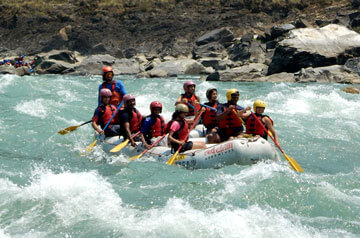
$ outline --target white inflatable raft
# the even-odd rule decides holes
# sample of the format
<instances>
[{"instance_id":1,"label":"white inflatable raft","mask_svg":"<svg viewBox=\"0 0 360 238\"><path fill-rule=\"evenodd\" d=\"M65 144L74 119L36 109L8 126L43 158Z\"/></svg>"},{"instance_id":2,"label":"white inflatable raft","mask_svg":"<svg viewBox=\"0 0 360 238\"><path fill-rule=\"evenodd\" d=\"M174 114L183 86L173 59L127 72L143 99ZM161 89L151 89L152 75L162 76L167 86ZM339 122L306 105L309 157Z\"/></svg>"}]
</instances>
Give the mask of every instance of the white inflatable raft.
<instances>
[{"instance_id":1,"label":"white inflatable raft","mask_svg":"<svg viewBox=\"0 0 360 238\"><path fill-rule=\"evenodd\" d=\"M249 165L254 164L261 160L271 160L278 161L280 157L276 150L269 142L262 138L255 139L253 138L242 138L217 144L207 144L207 148L205 149L190 150L178 155L175 161L175 165L180 165L186 168L195 169L218 168L228 165L236 164L241 165ZM167 162L172 155L171 152L171 148L163 146L155 146L146 153L141 159L143 159L147 156L155 157L159 162ZM146 149L138 141L136 149L129 144L119 152L127 155L130 157L139 154ZM124 141L118 137L109 137L102 141L103 147L106 152L108 152L115 146ZM191 141L205 141L205 138L190 138ZM167 140L166 136L163 140Z\"/></svg>"}]
</instances>

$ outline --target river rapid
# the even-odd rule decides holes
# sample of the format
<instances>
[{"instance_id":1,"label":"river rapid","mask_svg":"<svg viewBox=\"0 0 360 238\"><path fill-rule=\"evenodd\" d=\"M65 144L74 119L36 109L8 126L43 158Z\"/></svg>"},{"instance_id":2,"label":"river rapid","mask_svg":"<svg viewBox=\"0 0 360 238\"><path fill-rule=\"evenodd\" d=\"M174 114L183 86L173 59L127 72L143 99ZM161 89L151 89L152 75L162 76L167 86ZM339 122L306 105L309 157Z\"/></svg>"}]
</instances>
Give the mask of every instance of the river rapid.
<instances>
[{"instance_id":1,"label":"river rapid","mask_svg":"<svg viewBox=\"0 0 360 238\"><path fill-rule=\"evenodd\" d=\"M298 173L292 170L284 158L279 162L261 162L252 166L227 166L220 169L191 170L159 163L153 158L143 158L130 162L125 155L108 155L98 146L87 156L81 156L83 149L94 141L94 133L90 125L86 125L67 135L57 135L58 130L90 120L97 105L97 90L101 80L100 76L82 77L53 75L20 77L11 75L0 75L0 237L324 237L360 237L360 109L359 96L344 93L341 89L344 85L330 84L206 82L197 80L196 92L204 103L206 90L210 87L218 88L220 101L224 102L226 89L237 88L240 92L239 105L249 106L257 99L263 99L267 104L266 113L272 117L278 132L282 149L300 164L305 173ZM155 99L164 103L163 115L169 120L174 109L174 102L182 90L183 80L175 78L169 79L137 79L127 76L119 76L128 92L136 96L137 108L145 115L149 114L149 103Z\"/></svg>"}]
</instances>

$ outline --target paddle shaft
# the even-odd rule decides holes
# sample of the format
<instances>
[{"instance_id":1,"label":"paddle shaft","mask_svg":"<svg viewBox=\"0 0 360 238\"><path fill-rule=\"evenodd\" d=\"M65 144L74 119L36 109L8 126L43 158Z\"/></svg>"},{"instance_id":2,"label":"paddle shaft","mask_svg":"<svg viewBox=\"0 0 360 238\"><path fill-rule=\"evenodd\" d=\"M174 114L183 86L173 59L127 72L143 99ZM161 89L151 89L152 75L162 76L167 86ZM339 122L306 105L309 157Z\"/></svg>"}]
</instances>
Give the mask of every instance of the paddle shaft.
<instances>
[{"instance_id":1,"label":"paddle shaft","mask_svg":"<svg viewBox=\"0 0 360 238\"><path fill-rule=\"evenodd\" d=\"M91 122L93 121L91 120L88 121L83 123L77 126L78 127L82 126Z\"/></svg>"},{"instance_id":2,"label":"paddle shaft","mask_svg":"<svg viewBox=\"0 0 360 238\"><path fill-rule=\"evenodd\" d=\"M217 112L217 109L214 108L204 104L199 103L199 105L210 109L216 112Z\"/></svg>"},{"instance_id":3,"label":"paddle shaft","mask_svg":"<svg viewBox=\"0 0 360 238\"><path fill-rule=\"evenodd\" d=\"M166 135L166 134L162 136L152 144L151 144L150 148L147 149L140 154L140 158L142 156L147 152L161 141Z\"/></svg>"}]
</instances>

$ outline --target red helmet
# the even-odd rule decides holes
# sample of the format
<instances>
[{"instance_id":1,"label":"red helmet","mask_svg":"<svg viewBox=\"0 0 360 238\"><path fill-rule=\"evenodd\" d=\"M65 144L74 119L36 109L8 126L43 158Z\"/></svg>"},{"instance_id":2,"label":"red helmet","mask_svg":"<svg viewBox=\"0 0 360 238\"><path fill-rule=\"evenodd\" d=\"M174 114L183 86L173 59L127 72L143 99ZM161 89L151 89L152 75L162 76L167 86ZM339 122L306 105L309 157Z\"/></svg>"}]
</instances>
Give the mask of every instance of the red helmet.
<instances>
[{"instance_id":1,"label":"red helmet","mask_svg":"<svg viewBox=\"0 0 360 238\"><path fill-rule=\"evenodd\" d=\"M135 100L135 97L134 96L130 94L126 94L123 98L124 104L128 103L126 102L133 99Z\"/></svg>"},{"instance_id":2,"label":"red helmet","mask_svg":"<svg viewBox=\"0 0 360 238\"><path fill-rule=\"evenodd\" d=\"M196 86L195 82L193 81L186 81L183 85L184 91L187 92L188 91L188 87L192 85Z\"/></svg>"},{"instance_id":3,"label":"red helmet","mask_svg":"<svg viewBox=\"0 0 360 238\"><path fill-rule=\"evenodd\" d=\"M162 110L162 106L161 102L157 101L153 101L152 103L151 101L150 108L151 112L153 109L154 108L160 108L161 109L160 113Z\"/></svg>"},{"instance_id":4,"label":"red helmet","mask_svg":"<svg viewBox=\"0 0 360 238\"><path fill-rule=\"evenodd\" d=\"M112 94L111 90L107 88L104 88L100 90L100 97L105 96L111 97L112 95Z\"/></svg>"},{"instance_id":5,"label":"red helmet","mask_svg":"<svg viewBox=\"0 0 360 238\"><path fill-rule=\"evenodd\" d=\"M108 72L113 72L113 70L111 66L106 66L102 68L103 75L104 74Z\"/></svg>"}]
</instances>

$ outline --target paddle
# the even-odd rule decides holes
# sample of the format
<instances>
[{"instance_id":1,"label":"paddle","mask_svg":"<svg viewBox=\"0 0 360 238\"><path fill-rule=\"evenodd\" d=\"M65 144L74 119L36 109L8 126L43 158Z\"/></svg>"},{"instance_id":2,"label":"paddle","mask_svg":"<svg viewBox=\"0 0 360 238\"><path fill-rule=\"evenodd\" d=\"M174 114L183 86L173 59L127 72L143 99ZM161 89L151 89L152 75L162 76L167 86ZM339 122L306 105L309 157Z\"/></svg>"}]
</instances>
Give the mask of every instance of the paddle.
<instances>
[{"instance_id":1,"label":"paddle","mask_svg":"<svg viewBox=\"0 0 360 238\"><path fill-rule=\"evenodd\" d=\"M245 123L241 117L237 116L237 112L234 108L233 111L238 118L239 118L243 125L245 125Z\"/></svg>"},{"instance_id":2,"label":"paddle","mask_svg":"<svg viewBox=\"0 0 360 238\"><path fill-rule=\"evenodd\" d=\"M210 109L216 112L217 112L217 109L214 108L204 104L199 103L199 105Z\"/></svg>"},{"instance_id":3,"label":"paddle","mask_svg":"<svg viewBox=\"0 0 360 238\"><path fill-rule=\"evenodd\" d=\"M68 127L62 130L58 131L58 134L64 135L77 129L77 128L89 123L93 121L91 120L89 121L88 121L79 125L73 126Z\"/></svg>"},{"instance_id":4,"label":"paddle","mask_svg":"<svg viewBox=\"0 0 360 238\"><path fill-rule=\"evenodd\" d=\"M162 136L151 145L150 148L147 149L140 154L136 156L131 157L130 160L140 159L138 158L140 158L152 148L160 142L166 135L166 134Z\"/></svg>"},{"instance_id":5,"label":"paddle","mask_svg":"<svg viewBox=\"0 0 360 238\"><path fill-rule=\"evenodd\" d=\"M127 139L125 141L119 144L109 151L112 153L118 152L124 148L128 143L131 140ZM140 133L140 131L139 131L130 137L132 138L132 139Z\"/></svg>"},{"instance_id":6,"label":"paddle","mask_svg":"<svg viewBox=\"0 0 360 238\"><path fill-rule=\"evenodd\" d=\"M255 118L260 125L262 126L265 131L273 141L277 147L281 152L285 158L289 163L294 170L298 172L303 172L303 169L301 167L294 159L287 155L275 141L272 135L269 133L268 132L263 124L256 115L252 112L251 113Z\"/></svg>"},{"instance_id":7,"label":"paddle","mask_svg":"<svg viewBox=\"0 0 360 238\"><path fill-rule=\"evenodd\" d=\"M118 111L122 106L123 104L123 100L117 108L115 112L105 126L103 130L104 132L114 117L117 113ZM99 139L100 139L101 135L102 134L99 134L93 143L89 145L86 149L86 151L91 151L96 144Z\"/></svg>"},{"instance_id":8,"label":"paddle","mask_svg":"<svg viewBox=\"0 0 360 238\"><path fill-rule=\"evenodd\" d=\"M176 152L171 156L167 163L169 165L174 165L175 160L180 151L182 147L182 145L180 145ZM201 116L204 111L205 110L201 110L201 111L195 119L192 126L191 127L186 136L185 139L185 141L194 127L195 127Z\"/></svg>"}]
</instances>

